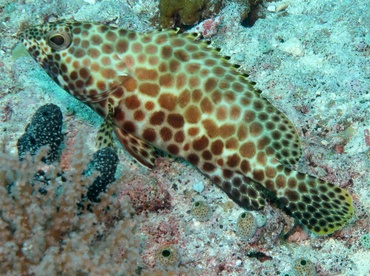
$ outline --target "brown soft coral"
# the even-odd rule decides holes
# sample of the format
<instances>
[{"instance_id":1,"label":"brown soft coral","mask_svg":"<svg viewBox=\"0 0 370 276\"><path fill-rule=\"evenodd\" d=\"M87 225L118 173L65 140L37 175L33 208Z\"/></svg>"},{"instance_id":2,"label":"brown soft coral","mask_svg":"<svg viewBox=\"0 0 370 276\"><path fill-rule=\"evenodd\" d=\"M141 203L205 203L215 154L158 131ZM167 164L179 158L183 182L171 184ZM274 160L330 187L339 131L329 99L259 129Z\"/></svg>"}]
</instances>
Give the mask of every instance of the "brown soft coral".
<instances>
[{"instance_id":1,"label":"brown soft coral","mask_svg":"<svg viewBox=\"0 0 370 276\"><path fill-rule=\"evenodd\" d=\"M165 28L170 27L178 27L191 26L197 23L202 19L209 17L213 14L217 14L223 6L223 1L219 0L210 1L202 0L161 0L159 5L161 26Z\"/></svg>"}]
</instances>

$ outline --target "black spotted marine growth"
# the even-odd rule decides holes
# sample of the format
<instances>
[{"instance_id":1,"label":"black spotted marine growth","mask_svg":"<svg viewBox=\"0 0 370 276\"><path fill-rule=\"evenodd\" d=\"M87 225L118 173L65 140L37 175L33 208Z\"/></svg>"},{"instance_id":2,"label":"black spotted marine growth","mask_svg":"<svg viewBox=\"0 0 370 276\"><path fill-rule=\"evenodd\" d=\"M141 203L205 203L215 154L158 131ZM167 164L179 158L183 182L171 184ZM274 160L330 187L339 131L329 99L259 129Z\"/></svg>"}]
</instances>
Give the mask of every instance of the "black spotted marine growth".
<instances>
[{"instance_id":1,"label":"black spotted marine growth","mask_svg":"<svg viewBox=\"0 0 370 276\"><path fill-rule=\"evenodd\" d=\"M62 128L63 122L63 117L60 108L53 104L46 104L38 109L32 118L31 123L28 124L23 135L19 139L17 145L19 157L22 160L27 152L34 156L40 148L44 146L49 146L49 150L47 154L43 159L44 162L51 163L57 159L60 145L63 140Z\"/></svg>"},{"instance_id":2,"label":"black spotted marine growth","mask_svg":"<svg viewBox=\"0 0 370 276\"><path fill-rule=\"evenodd\" d=\"M108 184L112 183L115 179L114 175L115 175L116 170L118 162L118 157L114 150L109 147L105 147L105 148L98 150L94 155L92 162L93 168L100 173L100 174L88 188L87 197L90 201L95 202L99 202L99 197L98 199L100 193L105 191Z\"/></svg>"}]
</instances>

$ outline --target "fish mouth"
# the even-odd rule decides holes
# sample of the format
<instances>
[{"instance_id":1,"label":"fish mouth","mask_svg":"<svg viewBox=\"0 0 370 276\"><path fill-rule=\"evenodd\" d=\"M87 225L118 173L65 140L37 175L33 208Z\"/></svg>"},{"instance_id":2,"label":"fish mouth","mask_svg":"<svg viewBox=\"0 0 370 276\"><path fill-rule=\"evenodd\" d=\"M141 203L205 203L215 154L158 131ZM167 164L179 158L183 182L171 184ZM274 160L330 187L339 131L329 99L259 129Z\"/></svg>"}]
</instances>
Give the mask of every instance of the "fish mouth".
<instances>
[{"instance_id":1,"label":"fish mouth","mask_svg":"<svg viewBox=\"0 0 370 276\"><path fill-rule=\"evenodd\" d=\"M16 33L10 35L11 37L19 40L23 40L23 36L24 32L22 31L20 31Z\"/></svg>"},{"instance_id":2,"label":"fish mouth","mask_svg":"<svg viewBox=\"0 0 370 276\"><path fill-rule=\"evenodd\" d=\"M20 31L16 33L11 36L15 38L18 40L26 47L30 44L28 40L25 32L24 31Z\"/></svg>"},{"instance_id":3,"label":"fish mouth","mask_svg":"<svg viewBox=\"0 0 370 276\"><path fill-rule=\"evenodd\" d=\"M25 45L26 42L28 46L29 45L33 43L30 42L33 41L37 43L37 40L30 34L29 29L25 29L27 30L21 30L14 34L13 36L20 41Z\"/></svg>"},{"instance_id":4,"label":"fish mouth","mask_svg":"<svg viewBox=\"0 0 370 276\"><path fill-rule=\"evenodd\" d=\"M43 66L44 58L43 58L46 54L43 49L40 45L39 41L32 36L27 30L23 31L20 31L14 35L20 42L21 45L25 48L32 58L42 66Z\"/></svg>"}]
</instances>

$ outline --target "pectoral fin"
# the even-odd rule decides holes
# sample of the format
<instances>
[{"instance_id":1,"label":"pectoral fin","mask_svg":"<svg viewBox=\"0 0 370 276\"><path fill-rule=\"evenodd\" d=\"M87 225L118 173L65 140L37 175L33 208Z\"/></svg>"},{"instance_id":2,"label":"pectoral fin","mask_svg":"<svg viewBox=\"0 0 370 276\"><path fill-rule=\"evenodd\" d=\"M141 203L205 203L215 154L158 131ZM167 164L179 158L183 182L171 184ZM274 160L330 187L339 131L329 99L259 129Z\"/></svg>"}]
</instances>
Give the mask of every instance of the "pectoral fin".
<instances>
[{"instance_id":1,"label":"pectoral fin","mask_svg":"<svg viewBox=\"0 0 370 276\"><path fill-rule=\"evenodd\" d=\"M99 150L100 149L107 147L111 147L112 149L116 149L113 139L112 130L113 132L113 125L112 121L113 107L109 104L108 107L109 111L107 116L104 120L99 129L97 135L97 142L96 144Z\"/></svg>"},{"instance_id":2,"label":"pectoral fin","mask_svg":"<svg viewBox=\"0 0 370 276\"><path fill-rule=\"evenodd\" d=\"M136 137L117 127L113 127L114 131L118 139L123 146L130 155L140 163L145 166L149 168L153 168L156 156L154 147L141 140Z\"/></svg>"},{"instance_id":3,"label":"pectoral fin","mask_svg":"<svg viewBox=\"0 0 370 276\"><path fill-rule=\"evenodd\" d=\"M112 130L113 130L111 121L110 121L106 119L102 124L99 129L97 135L97 145L98 149L101 149L106 147L110 147L113 149L115 149L115 145L113 141L113 139Z\"/></svg>"}]
</instances>

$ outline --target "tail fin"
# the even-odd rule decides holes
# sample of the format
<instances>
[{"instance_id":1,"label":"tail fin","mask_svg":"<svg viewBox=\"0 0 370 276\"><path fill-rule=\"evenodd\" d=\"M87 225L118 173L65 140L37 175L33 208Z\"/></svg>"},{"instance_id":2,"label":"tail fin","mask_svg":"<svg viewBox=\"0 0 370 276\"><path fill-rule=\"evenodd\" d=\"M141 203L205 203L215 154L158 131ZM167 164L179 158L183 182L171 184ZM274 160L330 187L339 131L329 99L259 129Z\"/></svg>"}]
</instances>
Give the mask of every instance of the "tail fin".
<instances>
[{"instance_id":1,"label":"tail fin","mask_svg":"<svg viewBox=\"0 0 370 276\"><path fill-rule=\"evenodd\" d=\"M300 222L313 232L319 235L324 235L332 233L342 227L353 215L354 211L351 197L347 191L333 184L305 174L289 169L276 162L274 168L274 177L266 178L261 184L265 186Z\"/></svg>"}]
</instances>

